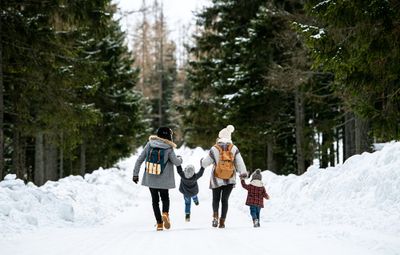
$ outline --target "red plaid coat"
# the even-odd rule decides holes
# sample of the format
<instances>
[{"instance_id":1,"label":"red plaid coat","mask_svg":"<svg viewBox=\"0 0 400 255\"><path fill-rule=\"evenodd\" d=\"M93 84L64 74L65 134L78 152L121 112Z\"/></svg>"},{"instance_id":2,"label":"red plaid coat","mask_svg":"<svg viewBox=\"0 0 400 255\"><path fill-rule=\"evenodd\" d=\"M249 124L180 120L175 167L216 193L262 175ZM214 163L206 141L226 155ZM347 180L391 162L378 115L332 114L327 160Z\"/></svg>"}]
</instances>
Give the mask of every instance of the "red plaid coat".
<instances>
[{"instance_id":1,"label":"red plaid coat","mask_svg":"<svg viewBox=\"0 0 400 255\"><path fill-rule=\"evenodd\" d=\"M269 195L268 195L264 186L261 187L255 186L251 184L246 184L244 180L242 178L241 183L242 187L249 191L248 192L248 193L246 201L246 205L253 205L258 206L262 208L264 207L263 199L269 199Z\"/></svg>"}]
</instances>

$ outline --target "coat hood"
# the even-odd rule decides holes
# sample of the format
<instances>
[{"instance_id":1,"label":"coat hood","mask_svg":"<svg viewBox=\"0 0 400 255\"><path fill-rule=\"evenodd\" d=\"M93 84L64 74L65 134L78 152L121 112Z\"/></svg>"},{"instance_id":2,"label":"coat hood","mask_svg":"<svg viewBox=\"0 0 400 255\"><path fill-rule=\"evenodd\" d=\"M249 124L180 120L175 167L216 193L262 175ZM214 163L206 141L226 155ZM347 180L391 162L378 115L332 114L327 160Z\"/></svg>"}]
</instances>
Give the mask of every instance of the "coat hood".
<instances>
[{"instance_id":1,"label":"coat hood","mask_svg":"<svg viewBox=\"0 0 400 255\"><path fill-rule=\"evenodd\" d=\"M171 141L168 140L154 135L151 135L149 138L149 140L151 147L155 147L165 149L171 148L176 148L176 144Z\"/></svg>"}]
</instances>

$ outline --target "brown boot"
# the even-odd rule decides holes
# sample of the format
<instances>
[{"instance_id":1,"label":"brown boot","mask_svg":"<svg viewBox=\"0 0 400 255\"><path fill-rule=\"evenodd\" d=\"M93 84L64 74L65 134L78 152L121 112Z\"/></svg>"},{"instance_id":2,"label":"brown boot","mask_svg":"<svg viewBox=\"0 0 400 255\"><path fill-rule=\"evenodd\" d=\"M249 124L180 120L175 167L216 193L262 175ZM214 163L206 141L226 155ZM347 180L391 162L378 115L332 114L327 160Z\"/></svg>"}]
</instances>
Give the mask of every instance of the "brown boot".
<instances>
[{"instance_id":1,"label":"brown boot","mask_svg":"<svg viewBox=\"0 0 400 255\"><path fill-rule=\"evenodd\" d=\"M219 221L219 226L217 227L221 228L225 228L225 218L220 218Z\"/></svg>"},{"instance_id":2,"label":"brown boot","mask_svg":"<svg viewBox=\"0 0 400 255\"><path fill-rule=\"evenodd\" d=\"M212 227L217 227L218 225L218 212L214 212L213 214Z\"/></svg>"},{"instance_id":3,"label":"brown boot","mask_svg":"<svg viewBox=\"0 0 400 255\"><path fill-rule=\"evenodd\" d=\"M169 214L167 212L163 212L162 217L163 222L164 226L165 229L169 229L171 225L170 224Z\"/></svg>"},{"instance_id":4,"label":"brown boot","mask_svg":"<svg viewBox=\"0 0 400 255\"><path fill-rule=\"evenodd\" d=\"M162 231L163 229L163 223L161 222L162 223L157 223L156 228L157 231Z\"/></svg>"}]
</instances>

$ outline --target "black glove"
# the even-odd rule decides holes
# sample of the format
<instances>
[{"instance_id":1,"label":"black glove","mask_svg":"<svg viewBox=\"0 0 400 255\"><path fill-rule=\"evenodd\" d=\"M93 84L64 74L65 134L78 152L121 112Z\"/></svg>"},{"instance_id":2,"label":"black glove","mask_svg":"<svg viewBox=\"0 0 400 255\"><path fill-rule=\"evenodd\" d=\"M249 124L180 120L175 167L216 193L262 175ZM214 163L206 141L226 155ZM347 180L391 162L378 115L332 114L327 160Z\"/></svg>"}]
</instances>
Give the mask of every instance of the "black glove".
<instances>
[{"instance_id":1,"label":"black glove","mask_svg":"<svg viewBox=\"0 0 400 255\"><path fill-rule=\"evenodd\" d=\"M133 176L132 180L136 185L138 183L139 179L139 177L137 176Z\"/></svg>"}]
</instances>

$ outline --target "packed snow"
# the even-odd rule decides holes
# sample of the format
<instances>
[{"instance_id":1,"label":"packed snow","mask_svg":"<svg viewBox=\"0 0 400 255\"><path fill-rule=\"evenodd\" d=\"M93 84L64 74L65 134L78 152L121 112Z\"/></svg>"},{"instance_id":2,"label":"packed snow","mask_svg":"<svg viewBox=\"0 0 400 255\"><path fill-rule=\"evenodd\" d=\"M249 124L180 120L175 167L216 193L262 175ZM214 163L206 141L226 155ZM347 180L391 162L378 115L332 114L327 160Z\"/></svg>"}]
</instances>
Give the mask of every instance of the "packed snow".
<instances>
[{"instance_id":1,"label":"packed snow","mask_svg":"<svg viewBox=\"0 0 400 255\"><path fill-rule=\"evenodd\" d=\"M379 147L379 151L353 156L341 165L324 169L311 166L303 176L280 176L268 171L263 171L263 181L271 198L261 212L261 228L253 229L248 206L245 205L246 191L238 184L232 193L225 230L211 228L211 192L208 186L210 173L208 168L200 181L199 206L192 205L192 222L185 222L183 198L177 188L170 190L172 228L161 233L155 231L151 200L148 189L131 181L133 166L141 149L134 155L119 162L114 168L97 170L83 177L71 176L38 187L31 183L26 184L9 174L0 184L0 244L2 255L21 254L97 254L153 254L160 252L167 254L179 254L183 253L202 254L211 250L224 254L258 252L273 254L365 254L400 255L400 143L393 142ZM175 151L184 159L183 167L191 163L199 170L200 160L208 152L199 148L193 149L183 147ZM176 185L179 186L179 177L176 173Z\"/></svg>"}]
</instances>

